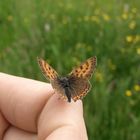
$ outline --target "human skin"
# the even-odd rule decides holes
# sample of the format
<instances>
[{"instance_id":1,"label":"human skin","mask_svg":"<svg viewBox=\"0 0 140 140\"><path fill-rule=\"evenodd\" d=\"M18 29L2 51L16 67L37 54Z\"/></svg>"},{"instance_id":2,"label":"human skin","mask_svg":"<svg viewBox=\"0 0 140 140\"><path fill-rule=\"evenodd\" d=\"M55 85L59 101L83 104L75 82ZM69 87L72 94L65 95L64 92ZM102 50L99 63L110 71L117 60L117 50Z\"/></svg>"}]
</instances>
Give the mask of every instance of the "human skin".
<instances>
[{"instance_id":1,"label":"human skin","mask_svg":"<svg viewBox=\"0 0 140 140\"><path fill-rule=\"evenodd\" d=\"M78 100L77 102L73 102L69 103L60 99L58 94L54 92L50 84L34 80L18 77L2 73L0 73L0 140L58 140L88 140L83 115L83 108L82 101Z\"/></svg>"}]
</instances>

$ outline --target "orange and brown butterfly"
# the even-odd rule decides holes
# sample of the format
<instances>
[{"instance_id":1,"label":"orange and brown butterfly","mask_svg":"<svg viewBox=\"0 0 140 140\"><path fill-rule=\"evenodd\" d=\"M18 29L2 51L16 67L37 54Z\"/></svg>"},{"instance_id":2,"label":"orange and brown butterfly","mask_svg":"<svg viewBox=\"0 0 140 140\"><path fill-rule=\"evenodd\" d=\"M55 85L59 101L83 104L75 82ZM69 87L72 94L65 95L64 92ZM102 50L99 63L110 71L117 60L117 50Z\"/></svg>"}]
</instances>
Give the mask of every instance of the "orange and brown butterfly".
<instances>
[{"instance_id":1,"label":"orange and brown butterfly","mask_svg":"<svg viewBox=\"0 0 140 140\"><path fill-rule=\"evenodd\" d=\"M79 66L73 69L68 75L64 77L60 77L58 74L47 62L40 58L38 58L38 62L41 69L45 77L50 80L50 82L52 86L57 93L60 94L60 97L65 100L68 100L70 103L72 98L75 102L76 101L83 98L89 91L91 87L89 80L94 72L97 64L97 60L96 56L95 56L88 59Z\"/></svg>"}]
</instances>

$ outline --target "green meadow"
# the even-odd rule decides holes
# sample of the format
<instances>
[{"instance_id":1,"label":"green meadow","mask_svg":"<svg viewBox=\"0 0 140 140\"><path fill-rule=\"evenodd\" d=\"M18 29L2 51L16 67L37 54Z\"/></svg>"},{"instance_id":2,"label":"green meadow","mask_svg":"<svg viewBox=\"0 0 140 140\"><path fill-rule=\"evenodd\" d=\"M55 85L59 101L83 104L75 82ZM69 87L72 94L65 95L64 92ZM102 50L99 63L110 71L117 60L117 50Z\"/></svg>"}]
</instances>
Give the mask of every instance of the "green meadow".
<instances>
[{"instance_id":1,"label":"green meadow","mask_svg":"<svg viewBox=\"0 0 140 140\"><path fill-rule=\"evenodd\" d=\"M65 75L70 72L73 68L91 56L97 56L98 62L96 70L91 80L92 88L88 95L83 99L84 109L84 115L86 123L89 140L140 140L140 0L129 1L131 0L115 0L111 1L107 0L84 0L60 0L26 0L22 1L16 0L0 0L0 71L6 73L42 81L46 81L39 68L37 61L37 57L40 57L46 60L55 68L60 75Z\"/></svg>"}]
</instances>

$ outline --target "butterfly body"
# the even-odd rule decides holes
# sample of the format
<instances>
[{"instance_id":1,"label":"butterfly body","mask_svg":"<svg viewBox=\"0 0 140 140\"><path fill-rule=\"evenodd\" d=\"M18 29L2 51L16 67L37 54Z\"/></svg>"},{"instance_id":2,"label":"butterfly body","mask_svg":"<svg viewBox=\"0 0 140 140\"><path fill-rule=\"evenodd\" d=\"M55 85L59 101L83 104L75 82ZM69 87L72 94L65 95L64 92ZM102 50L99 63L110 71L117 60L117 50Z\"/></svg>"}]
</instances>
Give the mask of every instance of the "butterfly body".
<instances>
[{"instance_id":1,"label":"butterfly body","mask_svg":"<svg viewBox=\"0 0 140 140\"><path fill-rule=\"evenodd\" d=\"M64 93L66 96L68 100L68 102L71 102L71 97L70 88L71 90L70 79L67 77L60 77L62 78L58 78L58 84L60 84L61 88L64 88ZM56 88L56 90L57 90L57 89Z\"/></svg>"},{"instance_id":2,"label":"butterfly body","mask_svg":"<svg viewBox=\"0 0 140 140\"><path fill-rule=\"evenodd\" d=\"M89 79L92 75L95 69L97 62L97 61L96 57L92 57L88 59L78 67L73 69L71 73L64 77L60 77L54 69L46 62L42 59L38 59L39 64L42 71L45 76L45 77L49 79L52 86L58 94L59 94L62 99L67 100L69 101L70 103L72 98L75 102L76 101L83 98L88 92L89 91L91 86L89 80Z\"/></svg>"},{"instance_id":3,"label":"butterfly body","mask_svg":"<svg viewBox=\"0 0 140 140\"><path fill-rule=\"evenodd\" d=\"M62 77L57 79L63 88L71 87L70 86L70 81L68 77Z\"/></svg>"}]
</instances>

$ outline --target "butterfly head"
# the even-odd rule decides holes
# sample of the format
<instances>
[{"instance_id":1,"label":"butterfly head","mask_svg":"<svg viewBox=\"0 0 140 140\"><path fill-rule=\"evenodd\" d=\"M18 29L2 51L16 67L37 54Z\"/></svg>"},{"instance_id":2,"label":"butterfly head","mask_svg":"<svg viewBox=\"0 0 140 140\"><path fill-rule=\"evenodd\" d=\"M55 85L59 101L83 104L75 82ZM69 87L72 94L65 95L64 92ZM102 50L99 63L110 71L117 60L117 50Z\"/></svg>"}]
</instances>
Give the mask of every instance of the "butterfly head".
<instances>
[{"instance_id":1,"label":"butterfly head","mask_svg":"<svg viewBox=\"0 0 140 140\"><path fill-rule=\"evenodd\" d=\"M70 86L69 79L66 77L61 77L58 79L60 84L63 88L65 88Z\"/></svg>"},{"instance_id":2,"label":"butterfly head","mask_svg":"<svg viewBox=\"0 0 140 140\"><path fill-rule=\"evenodd\" d=\"M64 92L68 100L68 102L71 102L71 88L70 81L68 77L60 77L62 78L58 78L59 83L64 90L66 92Z\"/></svg>"}]
</instances>

